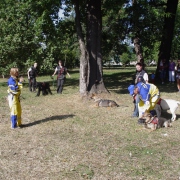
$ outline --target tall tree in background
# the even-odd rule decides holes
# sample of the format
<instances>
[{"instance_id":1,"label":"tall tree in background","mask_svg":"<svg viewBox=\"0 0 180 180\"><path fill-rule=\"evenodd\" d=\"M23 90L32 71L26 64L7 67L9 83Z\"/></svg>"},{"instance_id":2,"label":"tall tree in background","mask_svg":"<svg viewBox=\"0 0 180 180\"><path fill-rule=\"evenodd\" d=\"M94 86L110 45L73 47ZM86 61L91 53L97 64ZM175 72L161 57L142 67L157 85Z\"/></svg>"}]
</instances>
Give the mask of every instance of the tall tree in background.
<instances>
[{"instance_id":1,"label":"tall tree in background","mask_svg":"<svg viewBox=\"0 0 180 180\"><path fill-rule=\"evenodd\" d=\"M9 70L11 66L18 66L22 70L26 70L27 66L32 65L35 60L40 64L45 64L48 60L52 54L48 55L51 50L54 38L55 30L55 22L58 18L58 14L60 5L60 2L56 0L48 1L21 1L5 0L0 2L0 20L1 24L0 29L0 60L1 64ZM52 58L50 59L51 63L46 64L52 64ZM49 68L49 65L44 68Z\"/></svg>"},{"instance_id":2,"label":"tall tree in background","mask_svg":"<svg viewBox=\"0 0 180 180\"><path fill-rule=\"evenodd\" d=\"M178 0L169 0L167 1L166 14L167 14L164 21L164 25L162 33L162 39L161 44L159 49L159 53L158 64L159 65L160 61L163 58L165 58L167 63L169 63L169 61L171 54L172 41L174 36L175 21L176 13L178 5ZM160 66L157 67L157 73L159 69L158 67Z\"/></svg>"},{"instance_id":3,"label":"tall tree in background","mask_svg":"<svg viewBox=\"0 0 180 180\"><path fill-rule=\"evenodd\" d=\"M143 53L141 45L140 29L139 25L140 13L141 13L138 3L137 5L137 0L133 0L132 2L133 8L132 6L133 10L133 14L132 19L133 28L135 33L133 41L136 55L137 57L137 61L142 63L143 65L144 63Z\"/></svg>"},{"instance_id":4,"label":"tall tree in background","mask_svg":"<svg viewBox=\"0 0 180 180\"><path fill-rule=\"evenodd\" d=\"M75 18L78 37L81 52L80 61L80 93L83 95L89 93L95 93L108 92L104 85L103 78L102 64L101 45L101 34L102 27L101 6L101 1L99 0L87 0L86 9L87 16L86 33L86 38L87 42L85 44L85 38L84 40L83 34L80 15L80 8L79 0L74 0L73 2L74 4L76 17Z\"/></svg>"}]
</instances>

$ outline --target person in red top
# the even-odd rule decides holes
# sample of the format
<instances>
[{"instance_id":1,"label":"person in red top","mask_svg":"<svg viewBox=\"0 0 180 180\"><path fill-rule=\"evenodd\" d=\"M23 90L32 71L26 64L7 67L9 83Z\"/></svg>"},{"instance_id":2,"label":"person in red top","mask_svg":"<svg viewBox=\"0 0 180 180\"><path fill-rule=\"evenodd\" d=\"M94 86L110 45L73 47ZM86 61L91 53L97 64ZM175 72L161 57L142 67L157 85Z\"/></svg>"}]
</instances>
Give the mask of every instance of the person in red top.
<instances>
[{"instance_id":1,"label":"person in red top","mask_svg":"<svg viewBox=\"0 0 180 180\"><path fill-rule=\"evenodd\" d=\"M63 61L59 60L58 63L59 64L56 68L52 76L54 76L57 72L57 93L62 94L63 88L64 83L66 78L66 73L70 78L70 75L67 70L67 69L64 65Z\"/></svg>"}]
</instances>

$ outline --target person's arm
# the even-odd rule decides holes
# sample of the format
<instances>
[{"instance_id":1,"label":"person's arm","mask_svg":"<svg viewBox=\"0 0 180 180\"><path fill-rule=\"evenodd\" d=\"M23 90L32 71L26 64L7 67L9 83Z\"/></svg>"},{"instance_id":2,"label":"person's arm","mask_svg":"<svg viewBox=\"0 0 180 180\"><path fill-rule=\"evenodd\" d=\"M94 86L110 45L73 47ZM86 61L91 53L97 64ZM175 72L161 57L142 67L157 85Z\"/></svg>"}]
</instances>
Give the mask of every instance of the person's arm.
<instances>
[{"instance_id":1,"label":"person's arm","mask_svg":"<svg viewBox=\"0 0 180 180\"><path fill-rule=\"evenodd\" d=\"M177 71L177 66L175 66L175 71Z\"/></svg>"},{"instance_id":2,"label":"person's arm","mask_svg":"<svg viewBox=\"0 0 180 180\"><path fill-rule=\"evenodd\" d=\"M15 79L13 78L9 78L8 83L8 93L10 93L14 95L18 95L22 92L20 91L22 88L22 82L21 84L18 80L18 84L17 84Z\"/></svg>"},{"instance_id":3,"label":"person's arm","mask_svg":"<svg viewBox=\"0 0 180 180\"><path fill-rule=\"evenodd\" d=\"M18 86L20 91L23 87L23 84L22 83L24 82L24 78L21 76L19 79Z\"/></svg>"},{"instance_id":4,"label":"person's arm","mask_svg":"<svg viewBox=\"0 0 180 180\"><path fill-rule=\"evenodd\" d=\"M143 77L143 79L144 79L147 84L149 79L148 77L148 74L146 72Z\"/></svg>"},{"instance_id":5,"label":"person's arm","mask_svg":"<svg viewBox=\"0 0 180 180\"><path fill-rule=\"evenodd\" d=\"M71 77L69 73L68 72L67 68L65 68L65 71L69 78L70 77Z\"/></svg>"},{"instance_id":6,"label":"person's arm","mask_svg":"<svg viewBox=\"0 0 180 180\"><path fill-rule=\"evenodd\" d=\"M28 79L30 79L30 75L29 74L31 70L31 68L29 68L27 74L28 75Z\"/></svg>"},{"instance_id":7,"label":"person's arm","mask_svg":"<svg viewBox=\"0 0 180 180\"><path fill-rule=\"evenodd\" d=\"M145 103L147 102L145 101L149 101L150 97L149 91L150 87L150 85L148 84L143 83L139 84L139 88L138 86L140 96L142 101Z\"/></svg>"},{"instance_id":8,"label":"person's arm","mask_svg":"<svg viewBox=\"0 0 180 180\"><path fill-rule=\"evenodd\" d=\"M52 76L54 76L57 72L57 67L56 67L54 72Z\"/></svg>"},{"instance_id":9,"label":"person's arm","mask_svg":"<svg viewBox=\"0 0 180 180\"><path fill-rule=\"evenodd\" d=\"M67 75L70 77L71 77L69 73L67 71Z\"/></svg>"}]
</instances>

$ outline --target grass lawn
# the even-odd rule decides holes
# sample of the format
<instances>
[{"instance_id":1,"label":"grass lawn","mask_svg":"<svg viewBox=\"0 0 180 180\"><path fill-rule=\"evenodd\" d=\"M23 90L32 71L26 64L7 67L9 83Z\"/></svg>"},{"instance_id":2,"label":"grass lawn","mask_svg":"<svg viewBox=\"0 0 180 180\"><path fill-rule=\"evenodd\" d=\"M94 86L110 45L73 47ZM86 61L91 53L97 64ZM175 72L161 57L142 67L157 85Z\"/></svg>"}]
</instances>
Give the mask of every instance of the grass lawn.
<instances>
[{"instance_id":1,"label":"grass lawn","mask_svg":"<svg viewBox=\"0 0 180 180\"><path fill-rule=\"evenodd\" d=\"M93 107L93 100L86 98L81 98L79 94L78 80L79 74L78 70L70 70L71 78L67 78L62 95L56 94L56 89L50 76L37 77L37 81L50 81L53 95L35 97L36 93L30 93L28 89L27 76L22 92L21 100L22 110L22 121L25 127L21 129L16 129L12 130L10 127L10 114L8 105L5 98L7 94L7 79L0 79L0 137L1 141L0 152L0 179L5 180L81 180L85 179L102 180L180 180L180 109L177 110L177 121L173 122L173 127L159 129L151 133L147 130L141 130L142 126L137 123L138 118L131 118L133 107L132 98L128 93L127 88L131 81L135 71L134 67L124 69L104 69L104 82L111 94L101 94L100 97L107 98L115 101L121 106L116 108L97 108ZM162 98L170 98L180 100L180 93L175 92L177 89L175 84L156 84L160 90ZM169 112L163 112L163 117L171 118ZM154 68L149 68L148 72L154 71Z\"/></svg>"}]
</instances>

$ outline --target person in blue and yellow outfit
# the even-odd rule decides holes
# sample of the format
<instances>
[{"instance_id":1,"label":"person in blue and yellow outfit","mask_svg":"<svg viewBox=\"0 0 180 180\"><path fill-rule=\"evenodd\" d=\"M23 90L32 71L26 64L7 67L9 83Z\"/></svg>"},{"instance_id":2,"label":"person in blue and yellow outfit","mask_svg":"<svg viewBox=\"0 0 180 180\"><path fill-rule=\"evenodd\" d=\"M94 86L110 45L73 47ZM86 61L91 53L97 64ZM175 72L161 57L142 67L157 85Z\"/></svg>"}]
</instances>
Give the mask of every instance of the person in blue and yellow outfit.
<instances>
[{"instance_id":1,"label":"person in blue and yellow outfit","mask_svg":"<svg viewBox=\"0 0 180 180\"><path fill-rule=\"evenodd\" d=\"M139 94L140 98L140 101L138 105L139 109L139 116L140 118L143 113L143 112L147 111L149 112L154 109L155 105L156 105L160 98L160 93L158 88L153 84L148 83L146 84L142 82L140 82L135 85L135 86L133 85L129 86L128 89L130 93L131 96Z\"/></svg>"},{"instance_id":2,"label":"person in blue and yellow outfit","mask_svg":"<svg viewBox=\"0 0 180 180\"><path fill-rule=\"evenodd\" d=\"M20 97L22 86L22 82L24 81L23 77L18 78L19 74L19 72L18 68L11 68L10 73L11 77L9 78L7 83L8 85L8 91L7 89L8 95L8 100L10 109L11 117L11 128L13 129L17 127L22 127L21 118L21 110Z\"/></svg>"}]
</instances>

